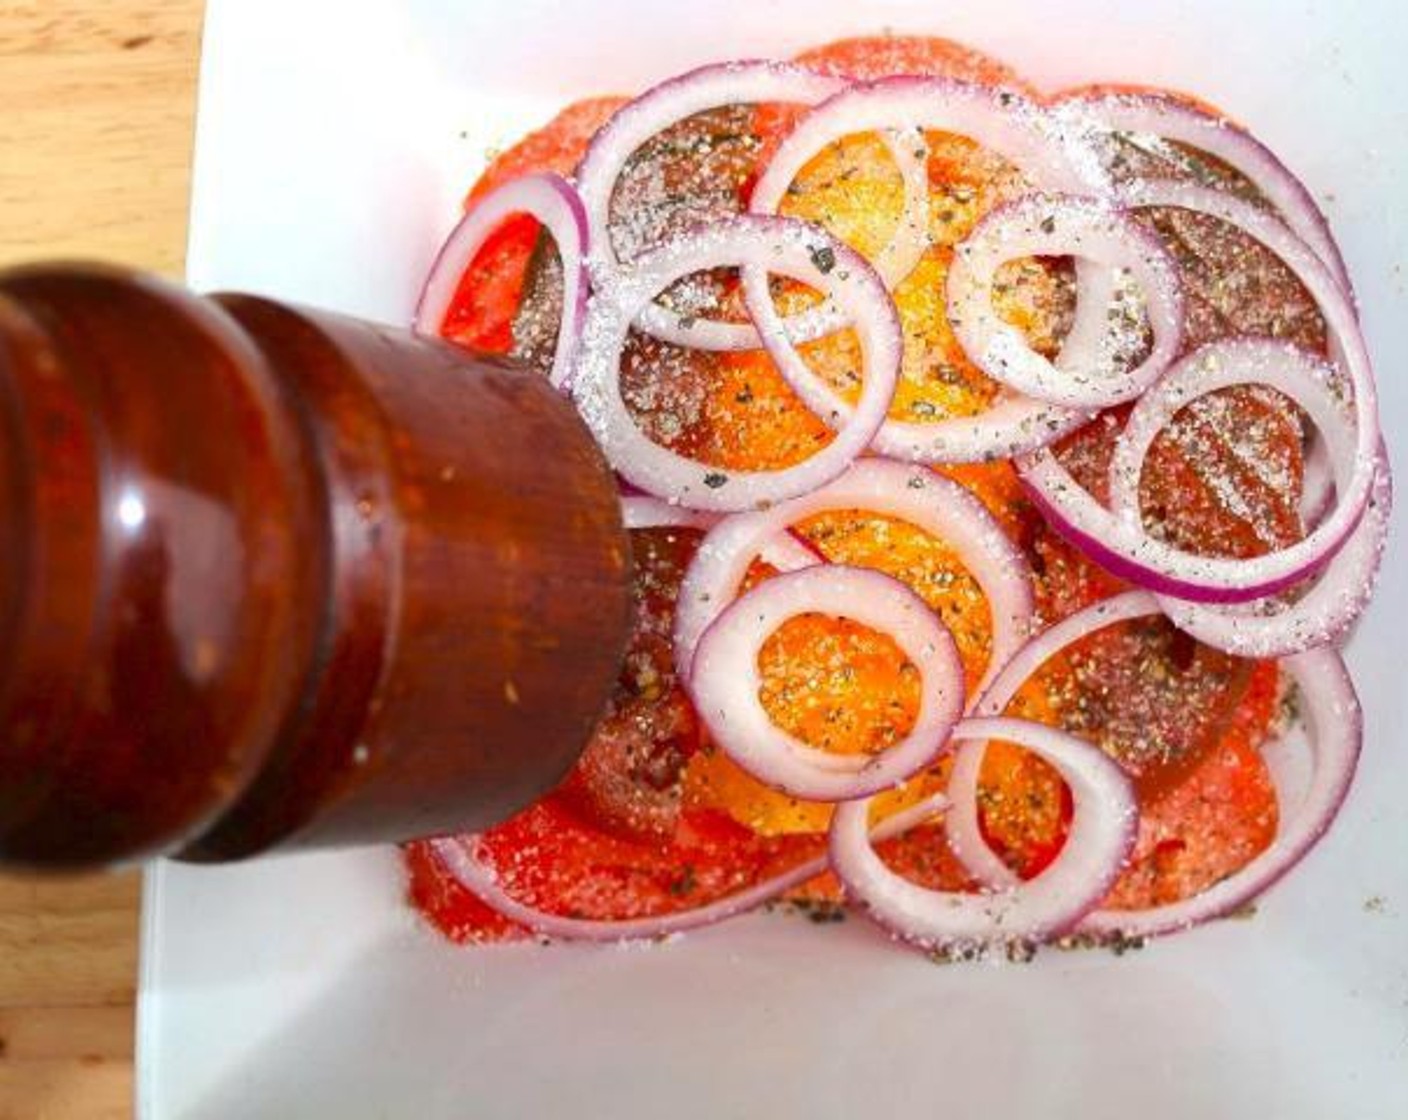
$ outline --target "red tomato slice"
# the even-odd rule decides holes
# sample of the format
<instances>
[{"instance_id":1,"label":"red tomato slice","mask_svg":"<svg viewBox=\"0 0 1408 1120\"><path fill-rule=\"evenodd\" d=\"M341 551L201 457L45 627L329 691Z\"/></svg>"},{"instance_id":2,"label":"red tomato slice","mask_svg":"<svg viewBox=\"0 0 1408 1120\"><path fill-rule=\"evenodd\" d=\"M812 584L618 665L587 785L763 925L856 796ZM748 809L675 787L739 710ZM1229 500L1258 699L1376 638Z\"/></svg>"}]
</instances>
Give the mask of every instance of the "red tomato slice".
<instances>
[{"instance_id":1,"label":"red tomato slice","mask_svg":"<svg viewBox=\"0 0 1408 1120\"><path fill-rule=\"evenodd\" d=\"M574 172L592 138L605 122L628 99L608 96L580 100L564 108L547 124L496 156L474 184L466 198L466 206L502 183L525 174L553 172L567 177Z\"/></svg>"},{"instance_id":2,"label":"red tomato slice","mask_svg":"<svg viewBox=\"0 0 1408 1120\"><path fill-rule=\"evenodd\" d=\"M701 745L701 724L675 676L672 639L678 588L702 534L695 530L670 528L632 531L634 631L608 711L563 787L563 794L596 824L618 833L657 838L673 835L679 822L684 768Z\"/></svg>"},{"instance_id":3,"label":"red tomato slice","mask_svg":"<svg viewBox=\"0 0 1408 1120\"><path fill-rule=\"evenodd\" d=\"M1274 719L1279 692L1279 672L1274 663L1261 662L1253 670L1249 686L1225 734L1180 783L1157 796L1143 799L1138 842L1132 862L1105 904L1116 909L1143 908L1172 902L1195 895L1244 866L1271 843L1277 831L1278 807L1269 772L1259 750Z\"/></svg>"},{"instance_id":4,"label":"red tomato slice","mask_svg":"<svg viewBox=\"0 0 1408 1120\"><path fill-rule=\"evenodd\" d=\"M862 80L871 80L898 75L913 75L957 79L982 84L1016 87L1031 92L1035 90L1013 68L993 57L949 39L939 37L882 35L841 39L800 53L794 58L798 63L824 72Z\"/></svg>"}]
</instances>

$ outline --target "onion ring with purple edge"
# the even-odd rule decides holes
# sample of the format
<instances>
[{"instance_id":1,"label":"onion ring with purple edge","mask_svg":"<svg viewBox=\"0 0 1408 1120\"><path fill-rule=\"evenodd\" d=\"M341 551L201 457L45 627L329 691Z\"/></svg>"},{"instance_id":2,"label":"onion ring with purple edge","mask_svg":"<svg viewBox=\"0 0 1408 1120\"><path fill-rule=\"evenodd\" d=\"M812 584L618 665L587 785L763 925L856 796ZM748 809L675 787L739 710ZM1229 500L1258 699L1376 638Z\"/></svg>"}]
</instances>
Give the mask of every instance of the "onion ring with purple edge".
<instances>
[{"instance_id":1,"label":"onion ring with purple edge","mask_svg":"<svg viewBox=\"0 0 1408 1120\"><path fill-rule=\"evenodd\" d=\"M1058 770L1073 795L1074 812L1067 840L1052 863L1032 879L991 892L972 894L923 888L889 869L876 852L867 833L869 800L853 800L838 806L832 819L829 841L832 868L844 884L849 898L861 905L870 917L902 939L950 955L972 955L995 945L1039 942L1071 930L1106 896L1126 864L1137 835L1138 811L1130 781L1117 764L1097 748L1060 730L1024 720L1001 718L973 718L962 721L954 731L954 741L1002 739L1029 748Z\"/></svg>"},{"instance_id":2,"label":"onion ring with purple edge","mask_svg":"<svg viewBox=\"0 0 1408 1120\"><path fill-rule=\"evenodd\" d=\"M1328 267L1342 290L1353 300L1353 290L1345 262L1324 215L1307 188L1266 145L1234 121L1204 111L1182 99L1151 91L1119 91L1081 94L1061 99L1051 111L1077 128L1089 127L1078 118L1081 113L1093 116L1095 123L1115 132L1149 136L1190 146L1216 158L1241 174L1273 206L1293 232L1313 250Z\"/></svg>"},{"instance_id":3,"label":"onion ring with purple edge","mask_svg":"<svg viewBox=\"0 0 1408 1120\"><path fill-rule=\"evenodd\" d=\"M1025 396L1073 410L1104 409L1137 398L1162 375L1182 347L1184 306L1177 267L1158 238L1106 199L1033 193L992 209L956 247L947 278L948 314L955 336L970 360L992 379ZM1143 296L1154 343L1148 354L1133 369L1114 369L1127 331L1109 323L1093 354L1065 346L1055 363L1034 351L1018 329L1003 321L992 304L995 273L1003 263L1024 257L1065 255L1127 271Z\"/></svg>"},{"instance_id":4,"label":"onion ring with purple edge","mask_svg":"<svg viewBox=\"0 0 1408 1120\"><path fill-rule=\"evenodd\" d=\"M1236 656L1254 658L1286 657L1322 645L1338 643L1371 600L1383 557L1393 501L1392 477L1385 449L1381 446L1374 486L1365 513L1348 540L1304 594L1291 604L1273 597L1236 604L1202 604L1160 595L1159 604L1176 627L1201 642Z\"/></svg>"},{"instance_id":5,"label":"onion ring with purple edge","mask_svg":"<svg viewBox=\"0 0 1408 1120\"><path fill-rule=\"evenodd\" d=\"M764 581L727 606L700 637L692 663L688 690L712 741L740 767L771 788L797 798L815 801L837 801L867 796L901 784L948 749L949 732L961 717L964 703L963 665L950 632L917 594L901 582L878 571L839 565L817 565ZM813 747L775 725L760 698L762 680L757 658L766 640L788 621L809 613L855 621L890 637L920 674L920 698L914 725L898 742L873 755L835 753Z\"/></svg>"},{"instance_id":6,"label":"onion ring with purple edge","mask_svg":"<svg viewBox=\"0 0 1408 1120\"><path fill-rule=\"evenodd\" d=\"M1242 868L1188 899L1142 910L1097 910L1084 917L1076 932L1103 938L1134 938L1155 936L1180 931L1209 920L1235 913L1276 883L1310 851L1331 826L1349 790L1362 746L1363 722L1359 701L1341 655L1329 646L1290 656L1279 663L1297 685L1301 710L1311 733L1312 768L1308 787L1293 798L1285 768L1275 763L1274 753L1285 745L1275 742L1263 748L1277 793L1280 821L1275 841Z\"/></svg>"},{"instance_id":7,"label":"onion ring with purple edge","mask_svg":"<svg viewBox=\"0 0 1408 1120\"><path fill-rule=\"evenodd\" d=\"M677 600L674 640L675 665L681 679L688 682L696 646L703 632L737 594L752 561L763 545L784 529L817 514L838 510L859 510L904 521L946 543L973 576L988 602L992 635L988 666L975 691L975 696L1028 639L1034 608L1031 570L1024 556L978 498L960 484L921 466L867 458L856 463L840 478L815 492L766 510L724 519L707 534L685 574Z\"/></svg>"},{"instance_id":8,"label":"onion ring with purple edge","mask_svg":"<svg viewBox=\"0 0 1408 1120\"><path fill-rule=\"evenodd\" d=\"M846 80L793 65L771 61L745 60L705 66L662 83L620 108L593 138L576 176L585 205L593 252L588 266L597 284L606 283L622 266L609 235L610 205L615 186L631 155L652 137L696 113L735 104L768 103L815 104L847 87ZM886 130L881 136L900 172L905 188L904 211L895 237L873 264L888 285L910 272L925 247L915 228L922 234L927 217L928 182L925 161L915 154L923 139ZM758 350L763 344L754 325L691 317L688 323L676 312L653 301L641 310L634 327L653 337L679 346L712 351ZM844 326L844 315L830 302L788 321L790 330L808 334L812 321L825 317L830 324L812 338Z\"/></svg>"},{"instance_id":9,"label":"onion ring with purple edge","mask_svg":"<svg viewBox=\"0 0 1408 1120\"><path fill-rule=\"evenodd\" d=\"M1337 488L1337 503L1307 536L1295 544L1250 560L1202 556L1177 549L1142 532L1133 533L1082 488L1047 447L1019 456L1018 470L1033 500L1057 531L1111 573L1154 591L1201 602L1236 602L1261 598L1284 589L1325 566L1351 534L1367 504L1374 477L1380 439L1376 390L1367 351L1351 306L1325 265L1279 221L1237 198L1184 183L1157 181L1132 185L1122 197L1129 206L1179 207L1214 216L1239 228L1273 251L1291 268L1320 307L1352 390L1354 445L1353 470Z\"/></svg>"},{"instance_id":10,"label":"onion ring with purple edge","mask_svg":"<svg viewBox=\"0 0 1408 1120\"><path fill-rule=\"evenodd\" d=\"M577 407L608 460L624 479L645 491L686 507L717 512L732 512L765 506L810 492L839 475L869 444L888 411L898 375L902 344L898 316L882 281L858 254L817 227L787 219L740 216L710 224L638 258L629 269L592 293L573 385ZM654 295L682 275L742 261L756 261L769 269L813 285L832 296L857 327L864 369L860 400L830 442L801 463L774 471L725 471L691 460L648 439L631 418L620 386L620 359L633 319ZM760 325L765 341L770 341L771 326ZM823 270L817 261L832 260L835 266Z\"/></svg>"},{"instance_id":11,"label":"onion ring with purple edge","mask_svg":"<svg viewBox=\"0 0 1408 1120\"><path fill-rule=\"evenodd\" d=\"M1279 742L1264 747L1282 818L1275 841L1245 866L1192 898L1146 910L1093 912L1082 921L1078 930L1103 936L1141 937L1170 932L1237 910L1284 875L1329 827L1349 788L1362 741L1362 718L1351 680L1337 651L1324 646L1285 658L1280 663L1298 685L1313 736L1311 779L1304 796L1294 803L1284 767L1272 765ZM975 710L981 714L1001 712L1025 681L1055 654L1091 633L1118 622L1161 613L1156 596L1135 590L1105 599L1071 616L1036 637L1016 655L980 699ZM1021 880L987 844L978 822L977 780L987 740L965 742L956 752L947 790L950 800L944 823L951 849L968 870L993 889L1011 888Z\"/></svg>"},{"instance_id":12,"label":"onion ring with purple edge","mask_svg":"<svg viewBox=\"0 0 1408 1120\"><path fill-rule=\"evenodd\" d=\"M499 874L482 860L477 853L478 835L434 839L431 844L437 858L459 883L496 912L546 938L603 942L656 940L712 924L745 913L828 870L826 856L810 859L776 876L703 906L653 917L613 920L582 919L550 913L515 899L505 887ZM946 807L944 795L935 794L912 806L904 808L878 824L872 834L876 842L904 833Z\"/></svg>"},{"instance_id":13,"label":"onion ring with purple edge","mask_svg":"<svg viewBox=\"0 0 1408 1120\"><path fill-rule=\"evenodd\" d=\"M828 144L847 135L897 128L904 130L940 129L964 134L1008 159L1031 177L1039 189L1099 194L1108 190L1108 180L1091 149L1046 111L1016 92L944 79L897 77L844 89L809 113L784 140L755 186L750 206L758 211L774 209L802 167ZM874 441L874 451L893 458L930 463L987 461L1044 446L1084 424L1089 414L1004 392L983 414L922 422L887 419ZM807 340L792 334L778 319L764 271L746 267L741 270L746 304L754 322L770 321L780 343L768 350L794 392L825 422L848 415L850 403L806 365L792 344ZM1076 322L1069 333L1068 360L1087 365L1079 352L1104 336L1109 296L1114 292L1106 269L1079 264Z\"/></svg>"},{"instance_id":14,"label":"onion ring with purple edge","mask_svg":"<svg viewBox=\"0 0 1408 1120\"><path fill-rule=\"evenodd\" d=\"M563 308L549 380L557 389L568 387L585 316L588 287L585 266L589 243L586 211L576 189L564 179L552 173L540 173L509 180L480 199L463 216L436 255L421 292L413 320L413 329L420 334L439 338L446 314L453 302L462 277L491 235L511 216L522 214L536 218L554 239L563 269Z\"/></svg>"},{"instance_id":15,"label":"onion ring with purple edge","mask_svg":"<svg viewBox=\"0 0 1408 1120\"><path fill-rule=\"evenodd\" d=\"M1212 343L1187 356L1135 405L1116 443L1110 466L1111 511L1133 532L1143 531L1138 491L1143 464L1155 438L1181 408L1203 395L1232 385L1265 384L1288 396L1309 416L1328 455L1333 486L1340 493L1351 484L1357 450L1333 384L1333 371L1316 357L1286 344L1257 339L1236 338ZM1368 506L1345 544L1316 577L1314 585L1294 604L1279 603L1274 597L1233 604L1204 604L1161 595L1160 604L1176 626L1198 639L1235 655L1251 657L1281 657L1336 640L1352 623L1370 597L1383 549L1392 497L1391 476L1386 455L1380 443Z\"/></svg>"},{"instance_id":16,"label":"onion ring with purple edge","mask_svg":"<svg viewBox=\"0 0 1408 1120\"><path fill-rule=\"evenodd\" d=\"M1102 600L1051 626L1022 646L1002 667L974 703L974 716L999 718L1024 683L1051 657L1092 633L1119 622L1161 613L1157 599L1146 591L1131 591ZM986 841L979 822L979 779L986 750L986 740L969 740L956 750L947 788L951 803L944 824L952 851L970 872L991 888L1010 887L1021 881Z\"/></svg>"}]
</instances>

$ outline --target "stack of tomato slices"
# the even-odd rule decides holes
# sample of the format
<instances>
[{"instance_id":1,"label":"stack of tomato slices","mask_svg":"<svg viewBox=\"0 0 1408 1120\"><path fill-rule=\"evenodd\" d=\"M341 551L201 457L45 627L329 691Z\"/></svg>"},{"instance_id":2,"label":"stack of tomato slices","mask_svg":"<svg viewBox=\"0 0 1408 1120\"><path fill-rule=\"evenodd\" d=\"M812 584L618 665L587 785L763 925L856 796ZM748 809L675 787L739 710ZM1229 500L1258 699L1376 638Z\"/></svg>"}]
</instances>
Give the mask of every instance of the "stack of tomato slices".
<instances>
[{"instance_id":1,"label":"stack of tomato slices","mask_svg":"<svg viewBox=\"0 0 1408 1120\"><path fill-rule=\"evenodd\" d=\"M407 845L411 900L454 940L657 938L783 900L829 920L851 904L903 939L946 958L1057 941L1128 943L1240 910L1298 861L1330 825L1349 786L1362 737L1357 699L1337 648L1368 600L1382 551L1391 495L1370 367L1347 273L1328 226L1306 190L1262 143L1211 107L1179 93L1100 86L1044 96L1004 65L944 40L885 37L838 42L789 62L731 62L683 74L638 98L582 101L490 164L434 266L417 312L417 329L532 363L573 399L618 476L634 554L635 634L611 705L577 767L556 791L498 828Z\"/></svg>"}]
</instances>

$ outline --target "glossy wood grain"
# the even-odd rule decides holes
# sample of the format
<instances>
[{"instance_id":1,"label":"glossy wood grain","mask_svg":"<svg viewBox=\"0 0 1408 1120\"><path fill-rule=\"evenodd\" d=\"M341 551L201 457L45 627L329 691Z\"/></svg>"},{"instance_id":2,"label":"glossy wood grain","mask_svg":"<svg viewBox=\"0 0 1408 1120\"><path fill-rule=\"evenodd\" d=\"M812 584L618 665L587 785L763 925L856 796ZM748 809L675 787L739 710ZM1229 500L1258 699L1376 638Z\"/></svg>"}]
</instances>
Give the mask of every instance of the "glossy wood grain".
<instances>
[{"instance_id":1,"label":"glossy wood grain","mask_svg":"<svg viewBox=\"0 0 1408 1120\"><path fill-rule=\"evenodd\" d=\"M0 450L0 582L9 593L0 599L0 860L44 868L129 863L171 850L209 825L258 768L285 711L299 700L299 665L314 655L320 573L302 541L319 514L301 460L302 434L278 383L245 333L215 306L172 285L115 266L35 266L0 271L0 398L6 423Z\"/></svg>"},{"instance_id":2,"label":"glossy wood grain","mask_svg":"<svg viewBox=\"0 0 1408 1120\"><path fill-rule=\"evenodd\" d=\"M187 855L201 859L237 857L267 849L391 841L494 824L556 785L579 755L611 692L629 631L628 554L614 478L573 407L538 374L400 330L233 294L215 300L259 347L304 424L317 510L300 536L327 573L316 595L325 612L317 664L309 665L302 698L247 795Z\"/></svg>"},{"instance_id":3,"label":"glossy wood grain","mask_svg":"<svg viewBox=\"0 0 1408 1120\"><path fill-rule=\"evenodd\" d=\"M57 256L120 259L178 278L184 254L191 137L202 6L199 0L3 0L0 8L0 154L0 263ZM140 877L130 873L40 882L0 875L0 1120L118 1120L132 1115L133 1023Z\"/></svg>"},{"instance_id":4,"label":"glossy wood grain","mask_svg":"<svg viewBox=\"0 0 1408 1120\"><path fill-rule=\"evenodd\" d=\"M613 475L573 406L538 373L395 328L247 296L204 297L118 266L38 264L0 271L0 861L43 869L111 865L182 851L217 860L297 847L393 842L496 824L554 787L577 758L610 695L629 632L628 549Z\"/></svg>"}]
</instances>

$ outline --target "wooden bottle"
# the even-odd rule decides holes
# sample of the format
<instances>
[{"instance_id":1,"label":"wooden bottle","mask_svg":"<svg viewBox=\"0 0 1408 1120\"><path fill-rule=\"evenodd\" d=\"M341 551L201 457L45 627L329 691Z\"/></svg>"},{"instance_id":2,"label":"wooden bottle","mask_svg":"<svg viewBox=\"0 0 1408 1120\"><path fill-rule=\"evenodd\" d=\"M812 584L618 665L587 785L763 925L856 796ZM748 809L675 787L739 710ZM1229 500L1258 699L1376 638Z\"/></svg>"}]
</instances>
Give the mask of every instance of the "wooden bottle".
<instances>
[{"instance_id":1,"label":"wooden bottle","mask_svg":"<svg viewBox=\"0 0 1408 1120\"><path fill-rule=\"evenodd\" d=\"M0 861L43 867L107 864L173 853L192 860L229 860L275 849L396 841L500 820L556 784L581 751L617 674L629 627L628 550L611 473L572 408L539 376L405 332L242 294L200 298L147 277L104 267L35 267L0 273Z\"/></svg>"}]
</instances>

